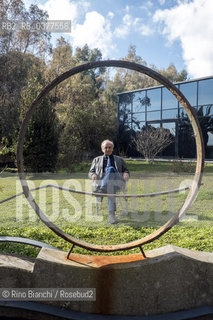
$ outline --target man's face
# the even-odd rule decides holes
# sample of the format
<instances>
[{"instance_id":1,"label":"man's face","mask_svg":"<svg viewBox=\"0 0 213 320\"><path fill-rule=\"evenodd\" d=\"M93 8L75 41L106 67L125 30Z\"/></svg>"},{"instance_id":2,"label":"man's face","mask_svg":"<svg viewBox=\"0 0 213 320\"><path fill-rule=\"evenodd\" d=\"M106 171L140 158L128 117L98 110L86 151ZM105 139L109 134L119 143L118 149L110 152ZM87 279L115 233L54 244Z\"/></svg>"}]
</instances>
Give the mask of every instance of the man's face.
<instances>
[{"instance_id":1,"label":"man's face","mask_svg":"<svg viewBox=\"0 0 213 320\"><path fill-rule=\"evenodd\" d=\"M113 147L111 143L107 142L102 146L102 153L103 151L104 155L109 156L111 155L113 151Z\"/></svg>"}]
</instances>

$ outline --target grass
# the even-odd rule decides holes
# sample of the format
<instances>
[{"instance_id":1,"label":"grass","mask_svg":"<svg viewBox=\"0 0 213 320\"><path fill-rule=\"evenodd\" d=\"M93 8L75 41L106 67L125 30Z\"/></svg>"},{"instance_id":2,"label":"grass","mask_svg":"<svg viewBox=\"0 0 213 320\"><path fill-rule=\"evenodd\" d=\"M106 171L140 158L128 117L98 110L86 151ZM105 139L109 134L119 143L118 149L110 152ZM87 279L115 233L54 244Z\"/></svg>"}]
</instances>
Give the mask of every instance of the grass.
<instances>
[{"instance_id":1,"label":"grass","mask_svg":"<svg viewBox=\"0 0 213 320\"><path fill-rule=\"evenodd\" d=\"M32 193L40 207L53 223L72 236L86 241L93 244L120 244L139 239L159 228L178 212L188 193L178 193L150 198L128 199L127 205L124 200L117 201L117 215L120 222L118 225L110 226L107 221L107 209L106 200L104 200L96 216L95 201L94 197L70 193L51 188L47 188ZM158 240L144 246L144 251L170 244L191 249L212 252L213 248L213 183L212 179L213 165L208 163L205 168L203 179L197 199L188 210L186 217ZM29 205L23 195L0 205L0 235L24 237L45 242L65 251L70 250L71 244L66 242L55 234L41 222ZM128 184L128 193L136 194L160 191L177 188L192 180L194 175L186 172L182 167L183 172L174 173L174 164L170 162L157 162L150 164L143 161L127 160L127 164L131 174L131 178ZM27 177L30 189L36 187L50 183L74 189L91 191L91 182L87 177L90 163L86 162L75 167L75 172L70 173L62 172L53 174L31 175ZM0 176L0 201L22 191L17 174L7 169ZM0 243L0 252L15 253L35 257L40 250L26 245L7 243ZM74 253L94 254L95 253L76 247ZM130 251L110 253L108 254L125 254L139 252L139 248Z\"/></svg>"}]
</instances>

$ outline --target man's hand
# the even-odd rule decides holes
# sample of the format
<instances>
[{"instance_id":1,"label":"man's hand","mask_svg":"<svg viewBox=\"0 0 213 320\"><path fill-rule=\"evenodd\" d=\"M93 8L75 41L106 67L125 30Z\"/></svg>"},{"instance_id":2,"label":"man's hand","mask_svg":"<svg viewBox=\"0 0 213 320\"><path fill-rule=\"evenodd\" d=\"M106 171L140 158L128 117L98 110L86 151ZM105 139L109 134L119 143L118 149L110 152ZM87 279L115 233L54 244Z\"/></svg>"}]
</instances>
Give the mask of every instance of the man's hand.
<instances>
[{"instance_id":1,"label":"man's hand","mask_svg":"<svg viewBox=\"0 0 213 320\"><path fill-rule=\"evenodd\" d=\"M97 175L95 174L92 175L92 180L95 181L93 180L97 180Z\"/></svg>"},{"instance_id":2,"label":"man's hand","mask_svg":"<svg viewBox=\"0 0 213 320\"><path fill-rule=\"evenodd\" d=\"M129 174L126 172L124 172L123 174L123 178L126 182L129 178Z\"/></svg>"}]
</instances>

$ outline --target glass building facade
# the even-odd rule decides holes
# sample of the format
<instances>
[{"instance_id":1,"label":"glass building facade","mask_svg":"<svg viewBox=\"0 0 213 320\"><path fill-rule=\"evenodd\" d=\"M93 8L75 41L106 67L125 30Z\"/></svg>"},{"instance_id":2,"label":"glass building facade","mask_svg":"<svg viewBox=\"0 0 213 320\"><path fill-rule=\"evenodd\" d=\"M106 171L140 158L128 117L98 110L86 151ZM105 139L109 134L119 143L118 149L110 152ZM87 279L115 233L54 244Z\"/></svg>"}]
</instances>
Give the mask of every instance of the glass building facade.
<instances>
[{"instance_id":1,"label":"glass building facade","mask_svg":"<svg viewBox=\"0 0 213 320\"><path fill-rule=\"evenodd\" d=\"M129 92L119 93L118 96L118 144L121 152L129 156L137 156L137 152L134 147L132 141L138 131L139 131L145 126L162 127L170 130L174 142L161 153L160 156L186 158L192 158L196 157L196 147L192 127L187 115L183 107L169 90L163 86L158 86ZM205 147L205 151L206 159L213 159L213 77L204 78L176 83L177 88L184 94L195 111L199 120L203 135Z\"/></svg>"}]
</instances>

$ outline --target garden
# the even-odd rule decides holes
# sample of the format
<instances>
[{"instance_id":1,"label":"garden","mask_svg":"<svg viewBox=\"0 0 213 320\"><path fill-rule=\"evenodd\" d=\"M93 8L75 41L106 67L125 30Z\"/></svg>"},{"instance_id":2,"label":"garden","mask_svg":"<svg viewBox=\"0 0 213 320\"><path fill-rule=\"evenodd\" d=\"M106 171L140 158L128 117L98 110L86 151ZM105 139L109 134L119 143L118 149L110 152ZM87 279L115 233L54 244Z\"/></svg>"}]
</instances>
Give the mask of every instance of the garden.
<instances>
[{"instance_id":1,"label":"garden","mask_svg":"<svg viewBox=\"0 0 213 320\"><path fill-rule=\"evenodd\" d=\"M91 163L87 161L76 165L70 173L62 169L56 173L47 173L27 174L27 180L30 189L41 188L31 193L40 207L50 220L69 235L93 244L101 244L106 245L127 243L141 238L159 228L179 211L189 191L183 191L154 197L125 199L124 197L117 199L117 217L120 222L116 225L109 225L107 221L107 208L106 199L96 207L96 197L87 195L73 193L45 186L50 184L68 189L92 192L92 182L88 178L88 171ZM16 169L7 168L1 174L0 185L0 236L22 237L44 242L66 252L71 248L71 244L59 237L41 222L23 195L16 197L9 201L1 203L5 199L22 192L20 181ZM145 251L164 246L169 244L190 249L211 252L213 251L213 182L212 178L213 164L206 163L202 183L196 199L181 221L160 238L153 242L143 246ZM171 190L187 186L192 181L195 163L177 160L173 161L155 161L151 163L141 160L125 159L131 174L127 187L127 194L139 194ZM26 256L36 257L40 249L21 244L1 242L0 247L1 252L19 254ZM120 251L106 254L112 255L125 254L140 252L138 248L130 251ZM90 254L97 254L75 246L73 253Z\"/></svg>"}]
</instances>

